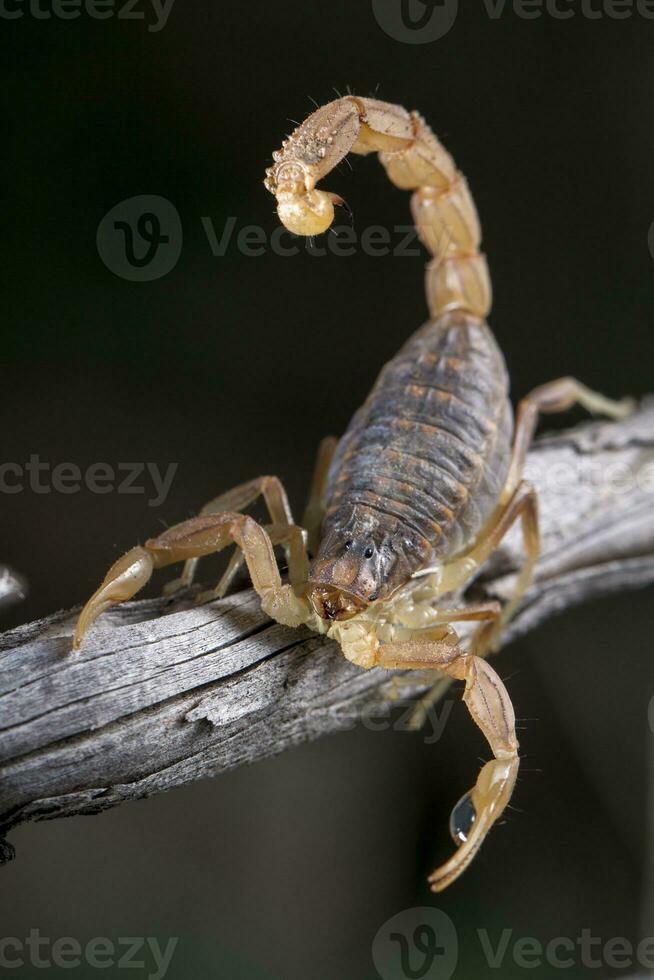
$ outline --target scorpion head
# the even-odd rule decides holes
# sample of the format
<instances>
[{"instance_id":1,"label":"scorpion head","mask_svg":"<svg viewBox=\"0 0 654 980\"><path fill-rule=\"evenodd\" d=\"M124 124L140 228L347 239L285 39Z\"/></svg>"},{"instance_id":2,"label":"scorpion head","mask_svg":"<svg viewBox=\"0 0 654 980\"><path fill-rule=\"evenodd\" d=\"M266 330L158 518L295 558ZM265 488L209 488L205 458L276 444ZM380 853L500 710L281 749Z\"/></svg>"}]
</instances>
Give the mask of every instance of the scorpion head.
<instances>
[{"instance_id":1,"label":"scorpion head","mask_svg":"<svg viewBox=\"0 0 654 980\"><path fill-rule=\"evenodd\" d=\"M319 549L310 569L308 596L317 614L325 620L346 620L361 612L374 603L384 601L409 580L412 570L410 557L416 552L414 543L406 540L406 534L395 528L391 531L370 515L370 511L356 508L346 520L328 520Z\"/></svg>"}]
</instances>

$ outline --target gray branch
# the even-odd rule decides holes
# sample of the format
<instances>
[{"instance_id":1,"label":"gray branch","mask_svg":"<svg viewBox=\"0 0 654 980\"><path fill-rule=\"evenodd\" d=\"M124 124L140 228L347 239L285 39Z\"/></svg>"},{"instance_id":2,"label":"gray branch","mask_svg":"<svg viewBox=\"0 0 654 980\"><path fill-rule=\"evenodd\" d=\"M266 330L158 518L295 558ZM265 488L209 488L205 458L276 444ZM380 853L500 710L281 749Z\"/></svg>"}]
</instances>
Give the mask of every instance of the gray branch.
<instances>
[{"instance_id":1,"label":"gray branch","mask_svg":"<svg viewBox=\"0 0 654 980\"><path fill-rule=\"evenodd\" d=\"M334 644L303 629L294 630L272 623L261 611L256 595L248 589L204 606L195 606L192 595L134 601L103 616L91 631L80 654L70 655L70 639L77 610L66 611L0 635L0 835L23 821L94 813L122 802L151 795L281 751L301 741L353 726L364 714L390 712L388 672L364 671L347 662ZM585 600L654 583L654 399L648 399L631 418L619 423L595 422L539 439L530 453L526 475L538 487L544 545L534 584L505 635L505 644L534 628L545 618ZM465 597L507 598L522 556L519 530L515 528ZM404 678L413 696L425 686L425 677ZM0 856L10 857L13 849L5 841Z\"/></svg>"}]
</instances>

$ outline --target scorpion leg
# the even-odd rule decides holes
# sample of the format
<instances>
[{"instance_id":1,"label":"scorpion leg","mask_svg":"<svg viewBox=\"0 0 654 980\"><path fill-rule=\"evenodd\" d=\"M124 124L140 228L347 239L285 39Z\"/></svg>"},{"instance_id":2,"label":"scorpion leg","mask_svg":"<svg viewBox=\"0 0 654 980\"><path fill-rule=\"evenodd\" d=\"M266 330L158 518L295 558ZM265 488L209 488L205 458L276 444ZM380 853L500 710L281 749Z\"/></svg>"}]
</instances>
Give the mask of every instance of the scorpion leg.
<instances>
[{"instance_id":1,"label":"scorpion leg","mask_svg":"<svg viewBox=\"0 0 654 980\"><path fill-rule=\"evenodd\" d=\"M538 502L535 490L528 482L522 481L513 492L507 503L503 505L477 545L463 557L445 566L443 577L443 590L450 591L459 588L474 574L496 549L515 521L520 518L526 557L519 574L511 598L505 605L499 618L492 626L480 630L477 635L475 652L479 657L497 648L502 628L510 620L531 582L535 565L540 553L540 540L538 520Z\"/></svg>"},{"instance_id":2,"label":"scorpion leg","mask_svg":"<svg viewBox=\"0 0 654 980\"><path fill-rule=\"evenodd\" d=\"M272 522L276 524L290 525L294 523L286 492L280 480L273 476L265 476L256 478L238 486L218 496L207 503L201 508L199 516L228 511L242 511L256 501L259 496L263 497ZM199 559L193 558L186 561L180 577L168 583L164 588L164 594L170 595L192 584ZM242 564L243 559L242 552L236 551L221 582L226 589Z\"/></svg>"},{"instance_id":3,"label":"scorpion leg","mask_svg":"<svg viewBox=\"0 0 654 980\"><path fill-rule=\"evenodd\" d=\"M498 648L502 629L510 621L532 580L534 568L540 552L540 540L538 520L538 500L533 488L519 477L540 415L563 411L578 403L589 411L621 419L633 410L633 400L613 401L593 391L571 377L565 377L539 387L521 400L518 407L515 437L507 479L500 499L506 503L482 541L464 560L472 559L476 567L482 564L498 546L516 519L520 516L526 557L517 579L512 596L505 606L500 619L493 627L479 632L477 653L481 656Z\"/></svg>"},{"instance_id":4,"label":"scorpion leg","mask_svg":"<svg viewBox=\"0 0 654 980\"><path fill-rule=\"evenodd\" d=\"M484 765L472 790L464 796L454 808L450 820L450 830L458 849L454 856L429 876L432 891L441 891L454 881L468 866L491 827L503 812L512 794L519 766L518 743L516 736L514 711L508 694L500 678L485 660L444 643L415 640L380 646L378 664L389 669L418 669L436 667L453 679L465 681L464 700L472 717L485 736L493 752L494 759Z\"/></svg>"},{"instance_id":5,"label":"scorpion leg","mask_svg":"<svg viewBox=\"0 0 654 980\"><path fill-rule=\"evenodd\" d=\"M265 529L249 516L232 512L223 512L196 517L170 528L156 538L148 540L143 547L134 548L116 562L110 569L100 587L88 601L81 612L74 635L73 648L78 649L89 627L101 613L112 605L128 600L147 583L154 569L217 552L234 543L242 549L254 587L261 598L263 610L276 621L292 627L305 623L310 613L309 603L296 595L293 586L283 584L275 558L271 540Z\"/></svg>"},{"instance_id":6,"label":"scorpion leg","mask_svg":"<svg viewBox=\"0 0 654 980\"><path fill-rule=\"evenodd\" d=\"M314 555L317 549L319 534L324 514L324 500L329 469L338 441L335 437L326 437L319 444L309 495L303 516L302 525L308 532L309 551Z\"/></svg>"},{"instance_id":7,"label":"scorpion leg","mask_svg":"<svg viewBox=\"0 0 654 980\"><path fill-rule=\"evenodd\" d=\"M497 649L503 627L510 621L532 580L534 568L540 552L537 495L529 483L519 480L527 453L540 413L553 413L567 409L577 403L591 411L618 418L625 417L633 408L633 402L629 399L614 401L594 392L572 378L563 378L537 388L520 402L517 414L516 431L508 475L500 499L502 503L491 525L473 550L445 568L443 589L453 589L459 587L490 557L515 521L520 517L526 557L517 579L512 596L504 607L500 619L493 625L479 630L475 651L479 657Z\"/></svg>"},{"instance_id":8,"label":"scorpion leg","mask_svg":"<svg viewBox=\"0 0 654 980\"><path fill-rule=\"evenodd\" d=\"M307 582L309 565L306 543L306 532L303 527L296 525L271 524L264 527L273 545L282 545L287 549L289 581L298 595L302 592ZM228 590L235 575L245 560L244 552L238 547L230 560L226 570L215 588L201 593L196 598L196 603L203 603L224 597Z\"/></svg>"},{"instance_id":9,"label":"scorpion leg","mask_svg":"<svg viewBox=\"0 0 654 980\"><path fill-rule=\"evenodd\" d=\"M617 419L624 418L633 411L634 403L632 399L628 398L618 401L612 400L590 389L572 377L564 377L538 387L519 402L517 413L515 434L510 467L503 495L505 497L510 496L520 478L529 446L532 440L540 414L551 414L567 410L578 404L590 412Z\"/></svg>"}]
</instances>

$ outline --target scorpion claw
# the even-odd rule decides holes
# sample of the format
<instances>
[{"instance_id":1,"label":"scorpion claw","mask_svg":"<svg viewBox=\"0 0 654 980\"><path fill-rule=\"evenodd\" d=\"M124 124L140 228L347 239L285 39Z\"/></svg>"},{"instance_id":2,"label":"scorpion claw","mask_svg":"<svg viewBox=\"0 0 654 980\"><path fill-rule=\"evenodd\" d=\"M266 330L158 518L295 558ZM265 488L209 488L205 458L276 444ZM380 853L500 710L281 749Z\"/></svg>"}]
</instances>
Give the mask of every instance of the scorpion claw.
<instances>
[{"instance_id":1,"label":"scorpion claw","mask_svg":"<svg viewBox=\"0 0 654 980\"><path fill-rule=\"evenodd\" d=\"M458 849L452 858L429 875L429 881L432 891L439 892L447 887L462 874L474 857L490 829L504 810L511 796L516 779L519 763L518 756L510 758L492 760L483 767L474 788L462 797L452 811L450 819L450 832Z\"/></svg>"}]
</instances>

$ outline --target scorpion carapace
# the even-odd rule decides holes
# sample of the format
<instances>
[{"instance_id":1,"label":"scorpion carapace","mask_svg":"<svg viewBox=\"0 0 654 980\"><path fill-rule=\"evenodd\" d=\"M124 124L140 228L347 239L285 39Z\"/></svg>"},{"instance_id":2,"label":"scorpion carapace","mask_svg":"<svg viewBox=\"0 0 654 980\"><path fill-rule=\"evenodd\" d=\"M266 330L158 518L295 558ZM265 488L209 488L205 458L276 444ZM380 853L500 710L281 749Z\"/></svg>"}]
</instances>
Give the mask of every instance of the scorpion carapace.
<instances>
[{"instance_id":1,"label":"scorpion carapace","mask_svg":"<svg viewBox=\"0 0 654 980\"><path fill-rule=\"evenodd\" d=\"M199 516L169 529L119 558L81 612L73 643L78 648L90 624L110 605L131 598L157 568L184 560L183 574L169 589L191 584L199 558L235 543L237 547L217 588L199 599L222 597L244 559L264 610L281 624L307 626L338 641L345 656L357 665L397 670L432 669L442 678L416 707L417 721L452 678L465 682L463 699L494 753L472 788L453 809L449 828L458 850L428 878L435 892L446 887L465 869L511 797L519 765L513 708L504 684L485 660L530 582L540 548L535 490L521 479L524 459L540 413L565 409L576 403L617 418L629 411L629 403L609 401L568 377L540 387L519 404L514 434L505 362L485 319L491 304L491 290L476 211L465 182L448 154L419 115L377 100L347 96L316 110L284 143L266 174L265 186L276 196L280 221L298 235L315 235L328 229L341 198L315 186L348 153L377 153L393 185L413 191L411 206L419 236L432 256L425 275L430 319L386 366L340 441L329 437L321 443L302 526L295 525L284 488L275 476L260 477L223 494L203 507ZM526 556L511 599L502 610L497 602L463 603L461 593L516 520L521 522ZM242 512L262 495L271 520L264 527ZM288 583L282 582L273 546L283 546L288 566ZM477 624L464 645L452 624L466 621Z\"/></svg>"}]
</instances>

